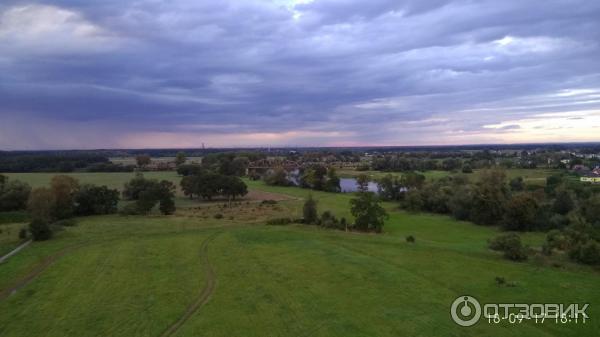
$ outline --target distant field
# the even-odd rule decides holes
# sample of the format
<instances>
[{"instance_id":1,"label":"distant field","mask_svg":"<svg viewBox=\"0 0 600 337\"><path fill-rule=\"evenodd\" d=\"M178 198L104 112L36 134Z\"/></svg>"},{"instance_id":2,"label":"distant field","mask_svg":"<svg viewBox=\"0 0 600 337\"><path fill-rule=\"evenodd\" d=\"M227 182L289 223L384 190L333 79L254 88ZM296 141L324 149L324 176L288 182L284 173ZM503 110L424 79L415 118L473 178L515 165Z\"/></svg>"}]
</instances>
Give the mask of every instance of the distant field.
<instances>
[{"instance_id":1,"label":"distant field","mask_svg":"<svg viewBox=\"0 0 600 337\"><path fill-rule=\"evenodd\" d=\"M534 259L521 263L508 261L486 248L488 239L499 233L497 229L454 220L445 216L401 212L393 202L384 204L391 214L382 235L348 233L301 225L264 226L266 219L285 216L299 217L303 200L310 192L318 202L319 211L331 210L338 216L351 217L348 211L349 194L334 194L289 187L271 187L257 181L247 181L253 193L273 193L290 197L274 206L260 206L256 203L242 203L229 210L218 204L202 204L192 209L180 208L174 216L121 217L116 215L81 218L78 225L59 232L54 240L34 244L0 266L0 293L18 283L44 261L60 252L67 252L12 296L0 300L0 336L159 336L183 316L191 304L198 300L211 282L215 282L208 301L190 314L174 336L480 336L596 336L599 330L600 272L573 264L560 257L550 261ZM466 293L484 302L505 303L591 303L587 324L535 323L531 322L490 324L485 320L470 328L461 328L450 320L449 307L454 298ZM538 247L545 236L541 233L529 233L523 237L527 244ZM498 276L515 283L515 287L498 286L494 280ZM411 245L404 240L407 235L415 235L416 243ZM213 217L218 212L224 215L219 221ZM107 177L95 177L96 181L106 181ZM177 178L163 172L163 177Z\"/></svg>"},{"instance_id":2,"label":"distant field","mask_svg":"<svg viewBox=\"0 0 600 337\"><path fill-rule=\"evenodd\" d=\"M506 169L505 171L509 180L518 177L523 177L526 183L540 185L545 185L546 178L554 174L558 174L562 170L550 169ZM403 173L397 172L365 171L347 170L337 170L338 174L343 177L355 177L361 174L367 174L373 181L389 174L400 176ZM425 176L427 180L432 180L439 179L446 176L459 173L453 173L448 171L434 170L433 171L419 172ZM482 171L483 170L474 170L474 173L467 175L472 177L472 179L477 179Z\"/></svg>"},{"instance_id":3,"label":"distant field","mask_svg":"<svg viewBox=\"0 0 600 337\"><path fill-rule=\"evenodd\" d=\"M132 157L112 157L108 159L114 164L129 165L137 165L135 157L131 156ZM166 163L175 161L175 157L151 157L152 162L162 162ZM202 157L187 157L187 163L200 163Z\"/></svg>"}]
</instances>

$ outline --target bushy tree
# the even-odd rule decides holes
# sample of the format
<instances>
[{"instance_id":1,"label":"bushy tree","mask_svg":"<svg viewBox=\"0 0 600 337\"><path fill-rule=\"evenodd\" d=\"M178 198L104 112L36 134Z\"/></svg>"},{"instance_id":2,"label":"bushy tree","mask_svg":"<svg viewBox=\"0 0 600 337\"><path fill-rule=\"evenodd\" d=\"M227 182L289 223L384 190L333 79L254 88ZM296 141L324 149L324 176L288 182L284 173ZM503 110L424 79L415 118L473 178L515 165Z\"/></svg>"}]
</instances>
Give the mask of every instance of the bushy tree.
<instances>
[{"instance_id":1,"label":"bushy tree","mask_svg":"<svg viewBox=\"0 0 600 337\"><path fill-rule=\"evenodd\" d=\"M151 157L148 155L139 155L135 157L136 161L136 162L139 167L143 167L149 165L151 162Z\"/></svg>"},{"instance_id":2,"label":"bushy tree","mask_svg":"<svg viewBox=\"0 0 600 337\"><path fill-rule=\"evenodd\" d=\"M188 176L200 174L206 171L201 165L195 164L182 164L177 167L177 173L180 175L184 176Z\"/></svg>"},{"instance_id":3,"label":"bushy tree","mask_svg":"<svg viewBox=\"0 0 600 337\"><path fill-rule=\"evenodd\" d=\"M588 240L588 241L576 244L569 252L569 256L573 259L581 263L591 265L600 265L600 243L594 240Z\"/></svg>"},{"instance_id":4,"label":"bushy tree","mask_svg":"<svg viewBox=\"0 0 600 337\"><path fill-rule=\"evenodd\" d=\"M356 198L350 200L351 209L351 213L355 218L355 228L362 231L370 231L381 232L383 228L385 220L388 218L388 214L380 204L378 197L373 192L359 192Z\"/></svg>"},{"instance_id":5,"label":"bushy tree","mask_svg":"<svg viewBox=\"0 0 600 337\"><path fill-rule=\"evenodd\" d=\"M328 192L332 192L336 193L341 191L340 182L340 178L338 177L334 168L329 168L327 174L327 178L325 183L324 190Z\"/></svg>"},{"instance_id":6,"label":"bushy tree","mask_svg":"<svg viewBox=\"0 0 600 337\"><path fill-rule=\"evenodd\" d=\"M509 184L511 191L522 191L525 189L525 185L524 181L522 177L516 177L512 179L511 179L509 183Z\"/></svg>"},{"instance_id":7,"label":"bushy tree","mask_svg":"<svg viewBox=\"0 0 600 337\"><path fill-rule=\"evenodd\" d=\"M369 178L366 174L359 174L356 178L356 179L357 190L360 192L367 192L370 179Z\"/></svg>"},{"instance_id":8,"label":"bushy tree","mask_svg":"<svg viewBox=\"0 0 600 337\"><path fill-rule=\"evenodd\" d=\"M400 178L388 174L377 181L378 185L378 193L380 197L384 200L401 200L404 195L405 189Z\"/></svg>"},{"instance_id":9,"label":"bushy tree","mask_svg":"<svg viewBox=\"0 0 600 337\"><path fill-rule=\"evenodd\" d=\"M527 259L527 252L526 248L522 246L521 238L517 235L513 233L499 235L499 236L489 241L489 248L495 250L503 252L505 258L515 261L522 261Z\"/></svg>"},{"instance_id":10,"label":"bushy tree","mask_svg":"<svg viewBox=\"0 0 600 337\"><path fill-rule=\"evenodd\" d=\"M462 185L464 186L457 187L452 195L448 201L448 206L452 214L456 219L461 220L468 220L471 215L471 211L473 195L472 189L470 185Z\"/></svg>"},{"instance_id":11,"label":"bushy tree","mask_svg":"<svg viewBox=\"0 0 600 337\"><path fill-rule=\"evenodd\" d=\"M18 180L8 181L8 179L4 179L4 180L0 185L0 211L11 211L25 209L27 205L27 201L29 197L31 191L31 187L27 184Z\"/></svg>"},{"instance_id":12,"label":"bushy tree","mask_svg":"<svg viewBox=\"0 0 600 337\"><path fill-rule=\"evenodd\" d=\"M504 219L504 227L508 230L525 231L533 229L534 225L536 222L536 217L539 207L537 200L529 193L521 193L514 196L506 203Z\"/></svg>"},{"instance_id":13,"label":"bushy tree","mask_svg":"<svg viewBox=\"0 0 600 337\"><path fill-rule=\"evenodd\" d=\"M503 171L497 170L486 170L481 173L480 179L473 191L473 198L471 210L471 220L479 224L491 225L499 223L503 218L505 210L505 206L508 195L508 188L505 181L506 177Z\"/></svg>"},{"instance_id":14,"label":"bushy tree","mask_svg":"<svg viewBox=\"0 0 600 337\"><path fill-rule=\"evenodd\" d=\"M142 173L137 173L133 179L125 183L124 186L123 192L122 192L124 199L129 200L135 200L139 199L141 192L150 188L153 183L151 180L145 178Z\"/></svg>"},{"instance_id":15,"label":"bushy tree","mask_svg":"<svg viewBox=\"0 0 600 337\"><path fill-rule=\"evenodd\" d=\"M316 224L318 220L317 201L313 199L312 194L309 194L309 195L303 206L303 218L305 223L308 224Z\"/></svg>"},{"instance_id":16,"label":"bushy tree","mask_svg":"<svg viewBox=\"0 0 600 337\"><path fill-rule=\"evenodd\" d=\"M572 197L570 192L565 189L558 189L555 194L556 196L552 207L553 211L561 215L565 215L575 208L575 202Z\"/></svg>"},{"instance_id":17,"label":"bushy tree","mask_svg":"<svg viewBox=\"0 0 600 337\"><path fill-rule=\"evenodd\" d=\"M27 207L32 219L37 220L44 222L50 222L53 218L53 211L55 204L55 197L51 190L43 187L33 189L29 196L28 201Z\"/></svg>"},{"instance_id":18,"label":"bushy tree","mask_svg":"<svg viewBox=\"0 0 600 337\"><path fill-rule=\"evenodd\" d=\"M75 214L80 215L110 214L116 212L119 199L119 192L114 189L110 189L105 186L98 186L87 184L81 187L75 196Z\"/></svg>"},{"instance_id":19,"label":"bushy tree","mask_svg":"<svg viewBox=\"0 0 600 337\"><path fill-rule=\"evenodd\" d=\"M226 197L229 201L234 200L238 197L242 197L247 194L247 186L239 177L235 176L221 176L219 180L219 190L220 194Z\"/></svg>"},{"instance_id":20,"label":"bushy tree","mask_svg":"<svg viewBox=\"0 0 600 337\"><path fill-rule=\"evenodd\" d=\"M266 184L268 185L277 186L288 186L292 184L288 178L288 176L287 171L282 167L276 167L271 171L266 174L264 179Z\"/></svg>"},{"instance_id":21,"label":"bushy tree","mask_svg":"<svg viewBox=\"0 0 600 337\"><path fill-rule=\"evenodd\" d=\"M51 190L54 196L53 218L58 219L65 219L73 216L75 204L74 200L76 194L79 189L79 184L76 178L64 175L56 175L51 180Z\"/></svg>"},{"instance_id":22,"label":"bushy tree","mask_svg":"<svg viewBox=\"0 0 600 337\"><path fill-rule=\"evenodd\" d=\"M31 234L34 241L44 241L50 239L52 236L52 231L47 221L45 221L39 218L35 218L29 225L29 230Z\"/></svg>"},{"instance_id":23,"label":"bushy tree","mask_svg":"<svg viewBox=\"0 0 600 337\"><path fill-rule=\"evenodd\" d=\"M581 213L587 222L591 224L596 225L600 227L600 194L596 194L583 202L581 206Z\"/></svg>"},{"instance_id":24,"label":"bushy tree","mask_svg":"<svg viewBox=\"0 0 600 337\"><path fill-rule=\"evenodd\" d=\"M178 167L179 166L185 163L187 159L186 154L183 152L181 151L177 153L175 159L175 163Z\"/></svg>"}]
</instances>

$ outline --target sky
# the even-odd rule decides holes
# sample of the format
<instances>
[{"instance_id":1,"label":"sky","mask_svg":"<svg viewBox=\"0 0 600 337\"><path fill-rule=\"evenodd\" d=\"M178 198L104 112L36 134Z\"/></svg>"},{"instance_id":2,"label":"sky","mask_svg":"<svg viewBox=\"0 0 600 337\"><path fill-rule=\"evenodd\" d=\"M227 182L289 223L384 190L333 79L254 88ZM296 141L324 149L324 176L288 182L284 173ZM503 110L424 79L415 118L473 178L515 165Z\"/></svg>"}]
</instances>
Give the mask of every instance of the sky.
<instances>
[{"instance_id":1,"label":"sky","mask_svg":"<svg viewBox=\"0 0 600 337\"><path fill-rule=\"evenodd\" d=\"M580 0L477 0L53 0L26 1L2 0L0 4L0 150L133 148L225 147L422 145L600 141L600 1Z\"/></svg>"}]
</instances>

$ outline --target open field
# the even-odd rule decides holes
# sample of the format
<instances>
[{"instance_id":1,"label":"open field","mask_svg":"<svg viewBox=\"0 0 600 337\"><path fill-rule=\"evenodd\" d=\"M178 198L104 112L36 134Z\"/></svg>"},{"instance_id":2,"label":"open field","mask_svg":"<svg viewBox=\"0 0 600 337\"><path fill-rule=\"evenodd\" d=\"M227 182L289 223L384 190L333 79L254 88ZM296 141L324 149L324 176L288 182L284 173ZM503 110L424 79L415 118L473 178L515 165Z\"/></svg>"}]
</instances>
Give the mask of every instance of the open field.
<instances>
[{"instance_id":1,"label":"open field","mask_svg":"<svg viewBox=\"0 0 600 337\"><path fill-rule=\"evenodd\" d=\"M59 232L53 240L32 245L0 266L0 336L161 336L170 331L173 336L545 336L596 336L600 328L600 299L600 272L560 260L558 268L547 261L510 262L486 248L486 240L499 233L496 228L478 226L443 216L400 212L393 203L385 204L391 215L382 235L349 233L302 225L264 226L268 218L301 216L302 199L310 193L318 200L319 211L331 210L339 217L351 218L347 205L352 195L317 192L296 188L266 186L262 182L246 181L257 196L288 195L287 199L269 207L245 201L226 209L222 204L195 204L193 208L180 208L174 216L121 217L116 215L79 218L78 225ZM507 303L590 303L587 323L534 322L489 324L486 319L471 328L461 328L450 319L449 308L454 298L464 294L474 296L482 302ZM538 246L544 238L542 233L529 233L523 236L527 245ZM116 176L80 176L80 180L116 182ZM498 286L494 280L497 275L516 283L515 287ZM411 245L404 240L407 235L415 235L416 243ZM18 287L13 295L3 298L2 293ZM45 184L43 177L30 176L39 184ZM170 179L178 178L165 173L158 173ZM223 219L214 219L217 213L223 214ZM41 272L37 267L48 264Z\"/></svg>"}]
</instances>

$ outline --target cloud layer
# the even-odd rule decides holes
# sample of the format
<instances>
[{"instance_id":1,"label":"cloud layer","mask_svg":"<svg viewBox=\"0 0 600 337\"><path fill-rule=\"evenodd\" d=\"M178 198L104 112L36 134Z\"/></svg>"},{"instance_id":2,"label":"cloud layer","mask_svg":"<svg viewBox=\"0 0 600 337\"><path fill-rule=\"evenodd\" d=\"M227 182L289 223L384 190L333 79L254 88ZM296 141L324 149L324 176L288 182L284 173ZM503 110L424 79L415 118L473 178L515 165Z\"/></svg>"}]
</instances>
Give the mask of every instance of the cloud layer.
<instances>
[{"instance_id":1,"label":"cloud layer","mask_svg":"<svg viewBox=\"0 0 600 337\"><path fill-rule=\"evenodd\" d=\"M196 147L203 142L211 146L324 145L401 145L557 141L600 141L600 2L577 0L520 1L382 0L265 0L173 1L94 0L16 1L10 0L0 3L0 149L132 147Z\"/></svg>"}]
</instances>

